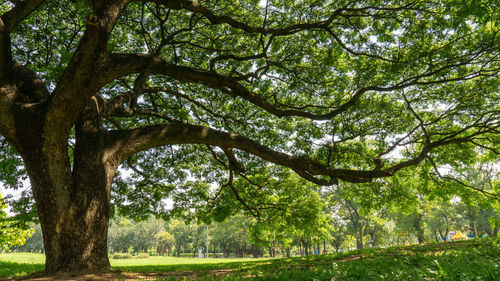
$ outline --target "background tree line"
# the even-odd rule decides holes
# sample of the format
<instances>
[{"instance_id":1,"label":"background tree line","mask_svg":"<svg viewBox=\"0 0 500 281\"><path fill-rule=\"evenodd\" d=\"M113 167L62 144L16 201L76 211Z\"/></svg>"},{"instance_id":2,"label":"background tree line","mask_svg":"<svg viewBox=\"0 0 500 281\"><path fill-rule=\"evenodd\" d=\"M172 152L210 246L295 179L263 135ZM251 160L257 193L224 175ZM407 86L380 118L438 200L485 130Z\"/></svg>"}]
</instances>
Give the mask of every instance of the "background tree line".
<instances>
[{"instance_id":1,"label":"background tree line","mask_svg":"<svg viewBox=\"0 0 500 281\"><path fill-rule=\"evenodd\" d=\"M181 257L198 257L199 251L206 254L207 236L208 229L208 251L210 257L269 257L307 255L319 253L344 251L352 248L382 247L439 241L444 241L449 231L457 230L476 236L497 236L500 229L500 213L491 206L482 206L478 204L469 204L456 197L451 200L420 200L414 208L401 209L397 207L386 207L379 209L369 209L359 200L347 200L336 205L325 206L320 215L321 225L315 225L314 221L307 227L293 229L280 226L273 222L258 222L254 219L240 214L233 216L222 222L214 222L208 226L194 222L188 223L182 220L174 219L168 222L151 217L142 221L136 221L119 216L114 217L110 222L110 229L108 237L108 248L110 253L129 253L133 255L144 253L151 255L165 255ZM39 224L31 224L34 231L33 235L26 239L25 245L10 249L21 252L43 252L43 243ZM335 200L335 195L331 195L329 200Z\"/></svg>"},{"instance_id":2,"label":"background tree line","mask_svg":"<svg viewBox=\"0 0 500 281\"><path fill-rule=\"evenodd\" d=\"M456 159L454 167L450 166L447 171L428 165L421 165L389 179L363 184L342 183L334 186L320 187L282 170L279 178L256 177L243 181L235 181L235 185L240 189L239 198L248 204L238 212L234 206L241 203L236 197L228 196L228 189L221 186L217 195L206 200L225 200L208 207L204 205L187 210L174 204L168 216L151 212L152 208L141 209L141 205L129 204L113 211L113 216L109 223L108 248L110 253L124 253L194 257L207 252L207 230L208 234L208 251L210 256L225 257L269 257L302 255L345 250L356 248L379 247L444 241L450 231L459 230L474 237L497 236L500 229L500 206L498 198L499 180L498 161L466 166ZM23 246L15 247L23 243L20 237L17 244L10 244L10 251L43 252L43 244L40 226L32 222L29 227L35 231L26 231L26 242ZM259 186L247 184L251 181L265 183Z\"/></svg>"}]
</instances>

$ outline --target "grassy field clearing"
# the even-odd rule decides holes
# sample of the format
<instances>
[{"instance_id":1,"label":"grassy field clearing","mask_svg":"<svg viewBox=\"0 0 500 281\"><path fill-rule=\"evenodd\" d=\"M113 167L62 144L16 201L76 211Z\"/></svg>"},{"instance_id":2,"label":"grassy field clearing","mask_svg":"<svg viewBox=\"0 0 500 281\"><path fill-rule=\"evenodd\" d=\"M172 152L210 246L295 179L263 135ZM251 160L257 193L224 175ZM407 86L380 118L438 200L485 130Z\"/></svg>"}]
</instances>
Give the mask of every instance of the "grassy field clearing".
<instances>
[{"instance_id":1,"label":"grassy field clearing","mask_svg":"<svg viewBox=\"0 0 500 281\"><path fill-rule=\"evenodd\" d=\"M265 259L237 258L226 259L216 258L210 258L206 259L158 256L152 256L148 258L126 259L109 259L113 268L126 271L137 272L166 271L201 270L205 270L230 267L230 264L237 263L261 261ZM45 259L44 254L24 253L0 253L0 277L19 276L30 274L34 272L42 270Z\"/></svg>"},{"instance_id":2,"label":"grassy field clearing","mask_svg":"<svg viewBox=\"0 0 500 281\"><path fill-rule=\"evenodd\" d=\"M147 258L119 259L110 259L112 266L123 266L146 265L167 265L190 264L211 264L218 263L235 262L250 261L261 260L263 259L243 258L233 258L229 259L213 258L207 258L209 259L175 257L165 256L151 256ZM0 253L0 261L5 262L26 263L43 264L45 261L45 257L43 254L27 253Z\"/></svg>"},{"instance_id":3,"label":"grassy field clearing","mask_svg":"<svg viewBox=\"0 0 500 281\"><path fill-rule=\"evenodd\" d=\"M165 257L153 257L142 259L111 260L113 268L121 270L124 274L118 277L122 280L127 279L137 280L145 276L138 273L147 273L148 280L228 280L285 280L290 281L297 280L334 281L347 280L489 280L493 281L500 280L500 239L484 239L450 243L431 244L422 246L396 247L384 249L369 249L352 251L348 253L280 259L200 259ZM19 254L0 254L0 277L25 275L43 269L44 255L17 253Z\"/></svg>"}]
</instances>

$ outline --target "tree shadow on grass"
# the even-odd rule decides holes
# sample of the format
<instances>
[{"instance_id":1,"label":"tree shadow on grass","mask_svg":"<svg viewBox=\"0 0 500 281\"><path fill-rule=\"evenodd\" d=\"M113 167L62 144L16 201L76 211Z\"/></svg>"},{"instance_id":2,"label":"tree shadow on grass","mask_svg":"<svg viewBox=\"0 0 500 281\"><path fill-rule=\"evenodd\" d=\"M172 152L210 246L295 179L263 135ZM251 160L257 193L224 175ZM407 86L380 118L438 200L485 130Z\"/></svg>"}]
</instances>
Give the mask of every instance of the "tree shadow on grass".
<instances>
[{"instance_id":1,"label":"tree shadow on grass","mask_svg":"<svg viewBox=\"0 0 500 281\"><path fill-rule=\"evenodd\" d=\"M13 277L26 276L31 274L35 272L41 271L45 268L43 264L20 263L19 263L3 261L0 261L0 280L7 280L3 278L9 277Z\"/></svg>"}]
</instances>

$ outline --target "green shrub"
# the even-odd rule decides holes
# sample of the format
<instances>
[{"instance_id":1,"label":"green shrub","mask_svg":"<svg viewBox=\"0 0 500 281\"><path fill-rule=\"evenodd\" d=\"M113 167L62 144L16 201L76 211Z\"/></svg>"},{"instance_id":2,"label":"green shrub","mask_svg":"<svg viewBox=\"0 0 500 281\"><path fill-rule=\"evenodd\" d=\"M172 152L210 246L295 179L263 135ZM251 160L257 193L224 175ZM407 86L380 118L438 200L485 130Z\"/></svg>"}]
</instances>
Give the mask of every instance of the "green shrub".
<instances>
[{"instance_id":1,"label":"green shrub","mask_svg":"<svg viewBox=\"0 0 500 281\"><path fill-rule=\"evenodd\" d=\"M134 257L131 254L127 253L116 253L110 256L112 257L110 258L115 259L130 259Z\"/></svg>"}]
</instances>

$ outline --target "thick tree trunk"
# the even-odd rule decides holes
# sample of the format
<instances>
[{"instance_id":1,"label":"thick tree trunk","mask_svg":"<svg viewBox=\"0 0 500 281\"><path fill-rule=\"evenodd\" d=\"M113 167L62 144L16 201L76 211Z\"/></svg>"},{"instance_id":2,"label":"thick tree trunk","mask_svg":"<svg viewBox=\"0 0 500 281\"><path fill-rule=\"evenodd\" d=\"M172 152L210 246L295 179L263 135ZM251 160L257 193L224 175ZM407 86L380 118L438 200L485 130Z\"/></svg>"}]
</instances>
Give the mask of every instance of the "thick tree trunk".
<instances>
[{"instance_id":1,"label":"thick tree trunk","mask_svg":"<svg viewBox=\"0 0 500 281\"><path fill-rule=\"evenodd\" d=\"M81 271L98 272L110 271L110 265L107 252L107 220L100 216L92 217L93 212L80 207L75 209L77 215L68 215L63 219L58 220L57 215L49 214L44 215L50 220L58 221L61 223L42 223L42 227L44 232L44 242L46 250L46 259L45 270L48 274L62 271L69 272Z\"/></svg>"},{"instance_id":2,"label":"thick tree trunk","mask_svg":"<svg viewBox=\"0 0 500 281\"><path fill-rule=\"evenodd\" d=\"M111 181L118 165L105 155L103 146L99 145L99 137L85 138L77 133L72 166L68 154L67 141L59 141L43 134L39 128L44 128L39 118L27 118L20 122L24 128L18 128L18 138L19 144L18 148L24 160L30 179L42 230L46 256L45 271L48 274L59 272L103 272L111 270L107 252L107 236L109 216L110 192Z\"/></svg>"},{"instance_id":3,"label":"thick tree trunk","mask_svg":"<svg viewBox=\"0 0 500 281\"><path fill-rule=\"evenodd\" d=\"M34 193L43 234L46 256L45 273L85 271L96 272L110 271L110 266L107 251L107 236L109 216L109 198L108 179L104 173L97 173L98 165L86 165L81 167L73 177L74 183L65 181L63 176L57 183L45 174L46 167L51 165L39 159L36 161L26 161Z\"/></svg>"}]
</instances>

